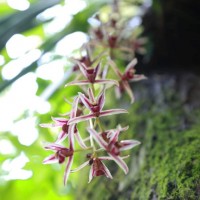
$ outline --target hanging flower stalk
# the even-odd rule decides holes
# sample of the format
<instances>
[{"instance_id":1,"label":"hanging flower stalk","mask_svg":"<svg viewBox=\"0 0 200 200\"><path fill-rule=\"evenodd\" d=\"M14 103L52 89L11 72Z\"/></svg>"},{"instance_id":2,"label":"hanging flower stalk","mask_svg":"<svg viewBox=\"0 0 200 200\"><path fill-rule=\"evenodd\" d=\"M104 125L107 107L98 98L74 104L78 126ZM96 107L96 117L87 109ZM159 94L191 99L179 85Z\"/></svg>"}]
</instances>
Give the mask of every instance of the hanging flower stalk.
<instances>
[{"instance_id":1,"label":"hanging flower stalk","mask_svg":"<svg viewBox=\"0 0 200 200\"><path fill-rule=\"evenodd\" d=\"M117 1L112 4L113 12L108 22L104 23L100 20L100 16L96 15L94 18L100 22L99 27L95 27L91 32L92 36L90 40L84 47L86 54L80 58L71 58L70 60L74 63L73 72L77 74L78 79L66 84L65 87L74 87L74 85L79 86L82 90L74 98L71 111L64 117L51 118L55 122L51 124L41 124L41 127L49 128L56 127L60 127L61 131L54 143L47 143L44 148L52 151L55 153L44 159L43 163L46 164L55 163L64 164L66 161L66 166L64 176L64 184L66 184L68 177L71 173L76 172L85 167L90 165L89 179L89 183L94 177L103 175L111 179L113 178L110 171L103 162L106 161L114 162L127 174L129 170L125 160L130 155L124 155L123 152L140 144L139 141L130 139L124 140L120 140L121 133L128 130L128 126L123 128L119 125L114 128L107 127L104 123L104 117L109 118L116 114L127 115L128 111L122 108L116 108L104 109L104 105L106 104L106 93L111 92L113 87L115 87L117 91L117 96L121 96L122 92L126 91L130 97L132 104L134 101L134 97L129 82L141 80L147 78L143 75L135 74L134 66L138 63L134 56L123 72L118 67L116 63L117 59L115 56L118 53L126 51L130 54L134 55L134 52L129 48L124 47L124 41L128 38L123 38L121 34L125 28L121 25L118 25L118 20L120 15L119 8ZM82 156L82 152L87 152L86 161L75 169L72 169L73 161L75 156ZM79 130L79 123L84 123L85 130L83 134ZM68 139L68 146L65 146L60 143ZM79 149L75 149L75 140L79 145ZM89 136L82 139L86 132ZM91 58L95 55L99 55L93 59ZM118 16L117 20L112 16ZM114 30L114 35L112 30Z\"/></svg>"}]
</instances>

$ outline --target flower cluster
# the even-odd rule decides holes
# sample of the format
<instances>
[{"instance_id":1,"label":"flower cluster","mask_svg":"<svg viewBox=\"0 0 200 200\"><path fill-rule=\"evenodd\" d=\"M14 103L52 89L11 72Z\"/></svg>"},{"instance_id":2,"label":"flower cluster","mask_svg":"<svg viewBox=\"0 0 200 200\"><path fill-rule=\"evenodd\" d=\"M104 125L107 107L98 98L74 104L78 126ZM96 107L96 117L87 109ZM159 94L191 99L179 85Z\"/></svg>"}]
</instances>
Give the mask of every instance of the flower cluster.
<instances>
[{"instance_id":1,"label":"flower cluster","mask_svg":"<svg viewBox=\"0 0 200 200\"><path fill-rule=\"evenodd\" d=\"M86 166L90 166L89 183L93 177L104 175L108 178L112 179L112 176L109 170L104 163L105 160L113 161L127 174L129 169L124 159L128 157L128 155L123 155L123 151L133 148L141 142L132 139L126 140L120 140L120 134L128 130L128 126L122 128L119 124L115 129L104 126L104 117L119 114L128 114L127 110L121 108L103 109L106 102L106 95L107 91L111 91L114 86L117 92L117 96L120 96L125 90L130 97L132 104L135 100L129 82L145 79L145 76L136 74L134 68L137 63L136 57L132 59L122 73L115 61L115 54L119 52L129 51L129 54L138 49L125 48L123 45L126 38L123 38L121 34L124 24L121 24L119 16L120 16L119 7L116 0L113 4L113 12L108 21L104 23L100 20L100 15L97 15L93 18L99 22L99 26L92 29L91 32L92 37L88 43L84 46L85 54L80 58L73 58L69 59L74 63L73 72L77 74L77 79L65 85L67 87L80 86L81 90L73 99L71 111L65 117L51 118L55 122L51 124L41 124L42 127L50 128L53 127L60 127L61 131L54 143L47 143L44 148L52 151L55 153L44 159L43 163L47 164L56 162L60 164L67 162L64 177L64 184L66 184L69 174L77 171ZM75 169L72 169L73 160L75 156L79 156L83 152L88 152L85 158L85 162ZM85 133L89 136L83 139L83 134L79 129L79 124L85 124ZM68 140L68 148L61 144L64 140ZM77 142L81 149L75 149L75 142Z\"/></svg>"}]
</instances>

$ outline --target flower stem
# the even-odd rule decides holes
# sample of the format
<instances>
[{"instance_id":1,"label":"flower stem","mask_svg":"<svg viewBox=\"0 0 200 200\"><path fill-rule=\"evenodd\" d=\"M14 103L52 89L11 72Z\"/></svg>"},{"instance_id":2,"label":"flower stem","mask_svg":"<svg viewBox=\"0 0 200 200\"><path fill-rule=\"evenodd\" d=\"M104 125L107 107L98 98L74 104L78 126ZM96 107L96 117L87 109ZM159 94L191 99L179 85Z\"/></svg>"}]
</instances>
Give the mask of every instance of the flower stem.
<instances>
[{"instance_id":1,"label":"flower stem","mask_svg":"<svg viewBox=\"0 0 200 200\"><path fill-rule=\"evenodd\" d=\"M100 131L100 132L104 132L104 129L101 122L99 118L97 116L96 121L97 125L98 124Z\"/></svg>"},{"instance_id":2,"label":"flower stem","mask_svg":"<svg viewBox=\"0 0 200 200\"><path fill-rule=\"evenodd\" d=\"M91 148L92 146L94 151L96 150L93 139L92 135L90 133L90 137L89 135L90 139ZM92 119L89 120L90 126L91 129L92 127L92 130L94 126L92 120Z\"/></svg>"},{"instance_id":3,"label":"flower stem","mask_svg":"<svg viewBox=\"0 0 200 200\"><path fill-rule=\"evenodd\" d=\"M78 149L74 150L75 154L77 152L82 152L87 151L92 149L94 147L90 146L92 147L89 147L85 149Z\"/></svg>"},{"instance_id":4,"label":"flower stem","mask_svg":"<svg viewBox=\"0 0 200 200\"><path fill-rule=\"evenodd\" d=\"M95 97L95 91L94 84L91 84L91 88L94 95Z\"/></svg>"}]
</instances>

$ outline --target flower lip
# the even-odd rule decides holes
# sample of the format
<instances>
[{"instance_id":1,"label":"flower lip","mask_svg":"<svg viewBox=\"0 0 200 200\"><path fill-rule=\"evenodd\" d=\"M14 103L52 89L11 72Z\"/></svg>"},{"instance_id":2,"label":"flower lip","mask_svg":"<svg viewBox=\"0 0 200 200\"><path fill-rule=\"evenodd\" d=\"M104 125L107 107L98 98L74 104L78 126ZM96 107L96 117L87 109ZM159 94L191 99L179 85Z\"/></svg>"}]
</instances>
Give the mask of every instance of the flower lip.
<instances>
[{"instance_id":1,"label":"flower lip","mask_svg":"<svg viewBox=\"0 0 200 200\"><path fill-rule=\"evenodd\" d=\"M98 158L93 158L91 164L92 162L89 176L89 181L90 183L93 177L105 175L108 178L112 179L112 176L109 170L102 161Z\"/></svg>"},{"instance_id":2,"label":"flower lip","mask_svg":"<svg viewBox=\"0 0 200 200\"><path fill-rule=\"evenodd\" d=\"M57 163L62 164L65 160L66 157L68 157L72 156L74 152L73 149L69 149L61 145L53 143L48 143L44 148L48 150L51 150L55 152L55 154L51 155L48 157L44 159L43 163L45 164L49 164L53 162L59 162Z\"/></svg>"},{"instance_id":3,"label":"flower lip","mask_svg":"<svg viewBox=\"0 0 200 200\"><path fill-rule=\"evenodd\" d=\"M65 123L62 127L62 130L67 133L69 128L70 127L66 124Z\"/></svg>"},{"instance_id":4,"label":"flower lip","mask_svg":"<svg viewBox=\"0 0 200 200\"><path fill-rule=\"evenodd\" d=\"M132 68L128 70L123 74L122 79L123 80L130 80L134 78L135 70Z\"/></svg>"}]
</instances>

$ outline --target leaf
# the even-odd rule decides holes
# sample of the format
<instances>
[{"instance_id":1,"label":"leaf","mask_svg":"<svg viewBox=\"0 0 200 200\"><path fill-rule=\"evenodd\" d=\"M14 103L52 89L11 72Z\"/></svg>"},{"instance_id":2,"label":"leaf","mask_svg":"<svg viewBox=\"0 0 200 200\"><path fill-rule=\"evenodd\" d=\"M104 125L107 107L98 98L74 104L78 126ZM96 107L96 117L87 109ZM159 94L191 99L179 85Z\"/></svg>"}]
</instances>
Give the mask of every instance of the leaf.
<instances>
[{"instance_id":1,"label":"leaf","mask_svg":"<svg viewBox=\"0 0 200 200\"><path fill-rule=\"evenodd\" d=\"M23 32L37 25L37 24L35 21L35 17L40 13L48 8L53 6L59 3L61 1L59 0L51 0L45 1L47 0L41 0L43 1L39 1L31 6L30 8L26 10L21 12L17 12L10 15L0 20L0 28L1 26L0 33L0 51L3 49L6 43L12 35L16 34L17 33Z\"/></svg>"}]
</instances>

